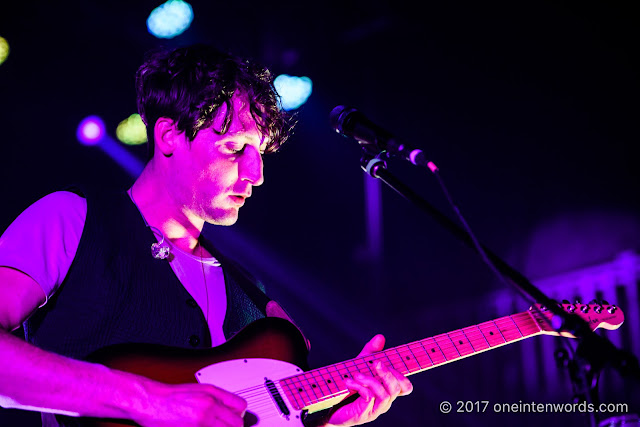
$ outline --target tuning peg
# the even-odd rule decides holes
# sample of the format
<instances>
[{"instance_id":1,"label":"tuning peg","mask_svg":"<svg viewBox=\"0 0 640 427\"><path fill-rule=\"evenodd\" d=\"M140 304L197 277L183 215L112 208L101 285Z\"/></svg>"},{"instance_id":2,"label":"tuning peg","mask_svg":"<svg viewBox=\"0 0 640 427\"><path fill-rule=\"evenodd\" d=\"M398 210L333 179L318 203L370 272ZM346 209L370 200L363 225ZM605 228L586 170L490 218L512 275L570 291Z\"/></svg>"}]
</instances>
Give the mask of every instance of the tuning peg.
<instances>
[{"instance_id":1,"label":"tuning peg","mask_svg":"<svg viewBox=\"0 0 640 427\"><path fill-rule=\"evenodd\" d=\"M601 305L609 305L608 301L604 300L602 300Z\"/></svg>"},{"instance_id":2,"label":"tuning peg","mask_svg":"<svg viewBox=\"0 0 640 427\"><path fill-rule=\"evenodd\" d=\"M599 304L599 301L596 299L592 299L588 304L590 305Z\"/></svg>"},{"instance_id":3,"label":"tuning peg","mask_svg":"<svg viewBox=\"0 0 640 427\"><path fill-rule=\"evenodd\" d=\"M589 311L590 307L589 305L583 305L580 309L582 313L587 313Z\"/></svg>"},{"instance_id":4,"label":"tuning peg","mask_svg":"<svg viewBox=\"0 0 640 427\"><path fill-rule=\"evenodd\" d=\"M594 312L598 314L600 314L602 311L603 307L600 305L596 305L594 308Z\"/></svg>"},{"instance_id":5,"label":"tuning peg","mask_svg":"<svg viewBox=\"0 0 640 427\"><path fill-rule=\"evenodd\" d=\"M564 304L570 304L570 301L566 299L563 299L562 302Z\"/></svg>"},{"instance_id":6,"label":"tuning peg","mask_svg":"<svg viewBox=\"0 0 640 427\"><path fill-rule=\"evenodd\" d=\"M607 310L610 314L613 314L617 309L618 308L614 305L612 305L608 307Z\"/></svg>"}]
</instances>

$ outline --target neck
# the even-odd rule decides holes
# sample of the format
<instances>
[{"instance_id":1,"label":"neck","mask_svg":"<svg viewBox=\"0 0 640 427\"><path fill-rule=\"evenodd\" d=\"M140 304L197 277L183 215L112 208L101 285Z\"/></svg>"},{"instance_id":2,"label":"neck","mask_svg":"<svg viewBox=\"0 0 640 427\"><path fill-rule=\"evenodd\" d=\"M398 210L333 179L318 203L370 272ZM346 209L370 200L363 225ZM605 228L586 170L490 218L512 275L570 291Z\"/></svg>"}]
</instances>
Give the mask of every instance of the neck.
<instances>
[{"instance_id":1,"label":"neck","mask_svg":"<svg viewBox=\"0 0 640 427\"><path fill-rule=\"evenodd\" d=\"M198 240L204 224L203 220L196 217L187 210L186 206L175 198L163 183L167 180L154 168L152 160L146 166L142 173L129 190L129 194L149 226L159 229L168 240L184 251L195 253L198 246Z\"/></svg>"}]
</instances>

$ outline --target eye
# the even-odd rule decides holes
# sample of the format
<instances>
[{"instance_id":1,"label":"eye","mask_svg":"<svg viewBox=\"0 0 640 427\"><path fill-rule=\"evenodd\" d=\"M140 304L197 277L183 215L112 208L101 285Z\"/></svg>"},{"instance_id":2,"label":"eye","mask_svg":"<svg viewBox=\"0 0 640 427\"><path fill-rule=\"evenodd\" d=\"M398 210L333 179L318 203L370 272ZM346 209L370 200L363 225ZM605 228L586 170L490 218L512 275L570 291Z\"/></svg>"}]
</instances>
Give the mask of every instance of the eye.
<instances>
[{"instance_id":1,"label":"eye","mask_svg":"<svg viewBox=\"0 0 640 427\"><path fill-rule=\"evenodd\" d=\"M241 154L244 152L246 145L238 146L240 145L231 145L227 147L228 152L232 154Z\"/></svg>"}]
</instances>

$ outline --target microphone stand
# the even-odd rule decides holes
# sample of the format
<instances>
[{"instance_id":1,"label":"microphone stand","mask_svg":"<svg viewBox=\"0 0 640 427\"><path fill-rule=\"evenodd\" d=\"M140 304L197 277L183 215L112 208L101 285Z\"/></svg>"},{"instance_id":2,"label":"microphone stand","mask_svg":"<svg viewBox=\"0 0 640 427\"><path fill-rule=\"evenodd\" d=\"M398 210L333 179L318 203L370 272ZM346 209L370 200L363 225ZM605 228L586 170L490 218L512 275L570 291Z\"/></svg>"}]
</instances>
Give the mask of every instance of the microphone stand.
<instances>
[{"instance_id":1,"label":"microphone stand","mask_svg":"<svg viewBox=\"0 0 640 427\"><path fill-rule=\"evenodd\" d=\"M520 294L532 304L539 304L547 308L555 315L552 320L552 327L558 331L565 330L574 335L579 341L574 361L569 362L570 375L579 399L591 403L598 402L596 387L599 372L608 364L617 370L622 377L631 378L640 384L640 370L637 358L630 352L617 348L607 339L593 332L587 322L577 315L566 311L555 301L551 299L531 283L527 278L481 244L478 243L484 254L495 267ZM432 217L460 241L481 255L470 234L455 223L389 172L385 161L390 154L372 145L361 144L363 154L360 161L362 169L373 178L379 179L401 196ZM587 412L591 425L595 426L595 414Z\"/></svg>"}]
</instances>

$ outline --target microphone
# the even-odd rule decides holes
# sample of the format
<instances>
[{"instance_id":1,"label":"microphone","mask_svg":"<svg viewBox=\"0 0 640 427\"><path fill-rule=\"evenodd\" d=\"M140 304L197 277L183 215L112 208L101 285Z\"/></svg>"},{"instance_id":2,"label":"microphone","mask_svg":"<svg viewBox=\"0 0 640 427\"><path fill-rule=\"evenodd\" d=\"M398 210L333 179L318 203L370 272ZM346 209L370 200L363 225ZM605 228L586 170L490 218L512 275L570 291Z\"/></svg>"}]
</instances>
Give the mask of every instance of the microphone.
<instances>
[{"instance_id":1,"label":"microphone","mask_svg":"<svg viewBox=\"0 0 640 427\"><path fill-rule=\"evenodd\" d=\"M424 166L434 172L439 168L432 162L428 161L422 150L413 147L405 143L397 141L391 133L375 124L371 121L362 113L358 110L340 105L334 108L330 114L330 123L333 129L338 133L344 136L354 138L363 146L373 146L380 150L385 150L391 155L396 155L401 157L418 166Z\"/></svg>"}]
</instances>

